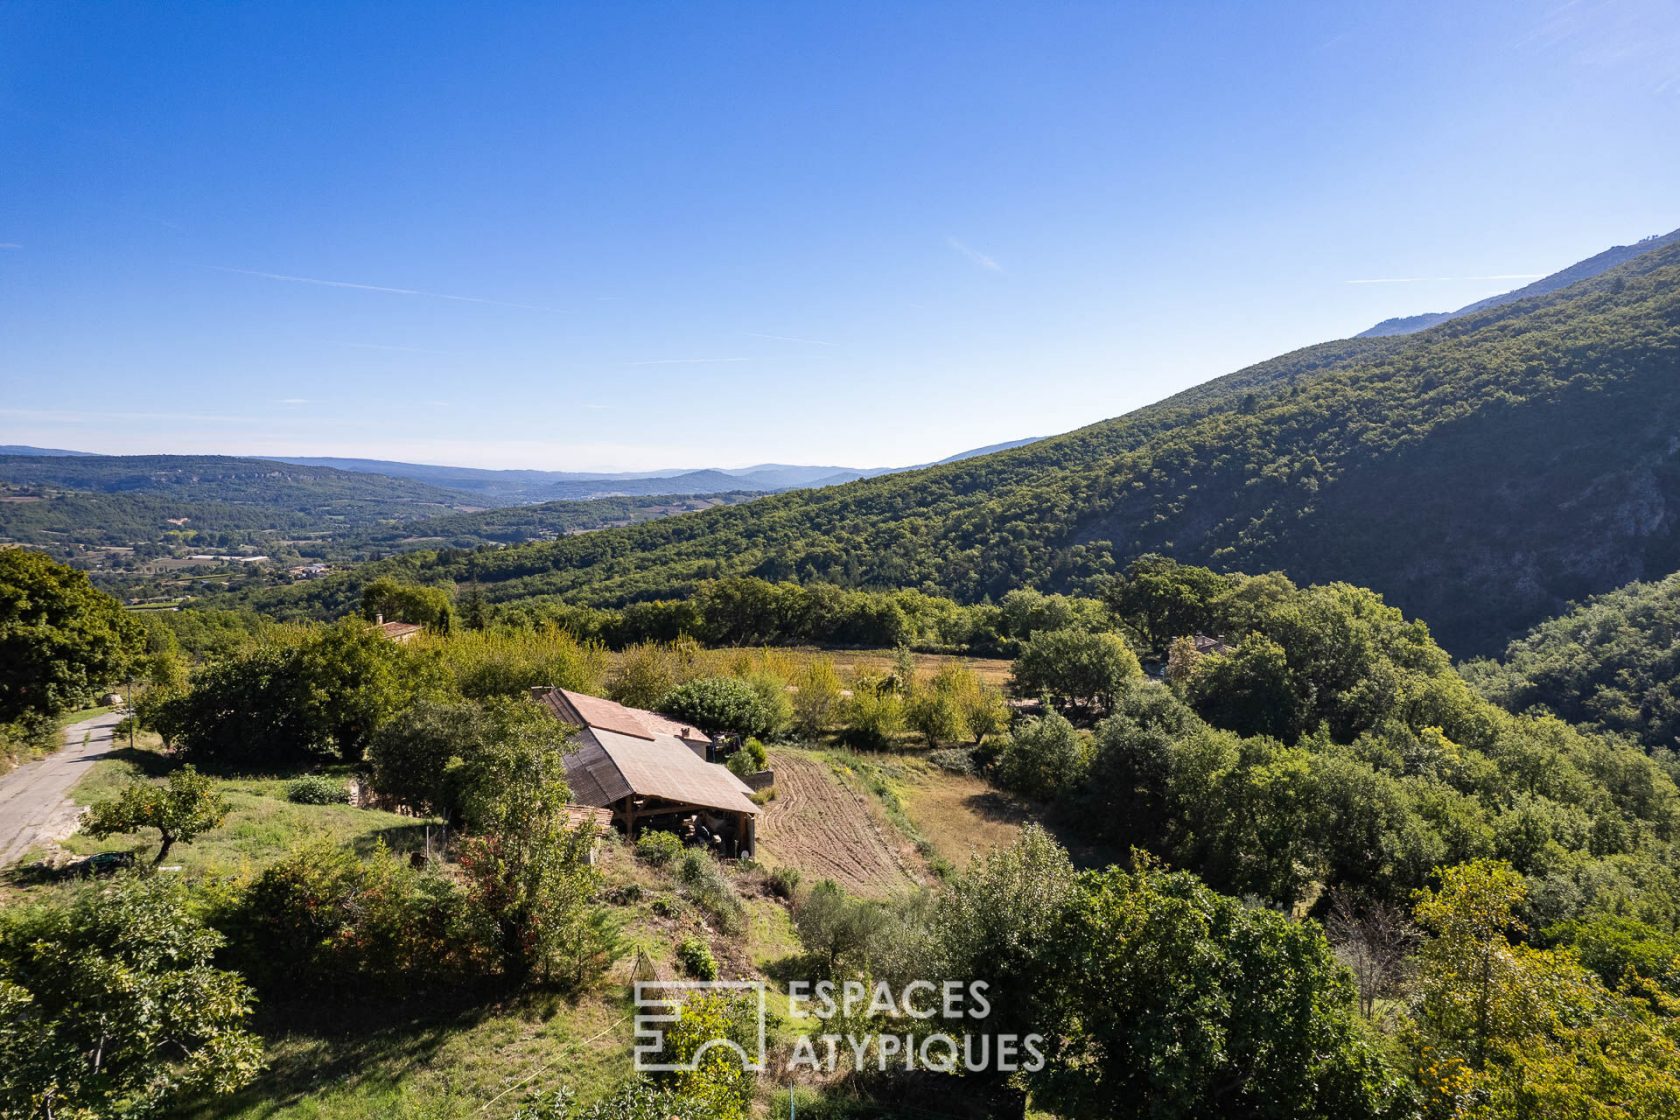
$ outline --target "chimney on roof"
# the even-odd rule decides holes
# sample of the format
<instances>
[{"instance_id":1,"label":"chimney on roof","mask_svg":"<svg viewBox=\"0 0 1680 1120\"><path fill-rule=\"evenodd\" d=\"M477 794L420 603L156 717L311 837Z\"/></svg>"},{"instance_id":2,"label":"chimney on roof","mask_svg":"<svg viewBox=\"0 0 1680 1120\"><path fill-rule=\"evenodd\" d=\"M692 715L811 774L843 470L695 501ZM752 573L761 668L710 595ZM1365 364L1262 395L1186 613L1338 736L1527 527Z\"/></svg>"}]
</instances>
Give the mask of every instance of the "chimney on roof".
<instances>
[{"instance_id":1,"label":"chimney on roof","mask_svg":"<svg viewBox=\"0 0 1680 1120\"><path fill-rule=\"evenodd\" d=\"M384 625L385 620L382 612L376 612L376 625Z\"/></svg>"},{"instance_id":2,"label":"chimney on roof","mask_svg":"<svg viewBox=\"0 0 1680 1120\"><path fill-rule=\"evenodd\" d=\"M540 685L530 687L531 699L540 701L555 691L555 687L551 685Z\"/></svg>"}]
</instances>

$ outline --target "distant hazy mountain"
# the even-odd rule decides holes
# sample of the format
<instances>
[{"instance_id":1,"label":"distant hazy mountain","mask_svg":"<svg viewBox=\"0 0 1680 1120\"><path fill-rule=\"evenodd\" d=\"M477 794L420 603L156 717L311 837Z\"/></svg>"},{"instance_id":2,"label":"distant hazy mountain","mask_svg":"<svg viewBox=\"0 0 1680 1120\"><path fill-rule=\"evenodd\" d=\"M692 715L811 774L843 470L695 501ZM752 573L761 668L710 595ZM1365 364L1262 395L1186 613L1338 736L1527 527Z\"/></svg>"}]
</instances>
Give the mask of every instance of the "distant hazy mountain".
<instances>
[{"instance_id":1,"label":"distant hazy mountain","mask_svg":"<svg viewBox=\"0 0 1680 1120\"><path fill-rule=\"evenodd\" d=\"M1443 322L1531 297L1556 291L1575 283L1595 277L1631 259L1680 240L1680 229L1665 235L1652 236L1630 246L1617 246L1612 248L1521 288L1476 302L1452 312L1428 313L1386 320L1355 337L1384 337L1417 333Z\"/></svg>"},{"instance_id":2,"label":"distant hazy mountain","mask_svg":"<svg viewBox=\"0 0 1680 1120\"><path fill-rule=\"evenodd\" d=\"M0 456L43 457L90 457L93 453L71 450L35 447L26 445L0 445Z\"/></svg>"},{"instance_id":3,"label":"distant hazy mountain","mask_svg":"<svg viewBox=\"0 0 1680 1120\"><path fill-rule=\"evenodd\" d=\"M761 464L740 468L706 468L622 473L521 470L492 470L367 459L320 457L276 457L272 461L413 480L456 491L496 505L643 495L708 495L747 491L766 493L832 485L920 468L927 465L863 468L777 464ZM1033 443L1035 437L966 451L939 461L949 463Z\"/></svg>"},{"instance_id":4,"label":"distant hazy mountain","mask_svg":"<svg viewBox=\"0 0 1680 1120\"><path fill-rule=\"evenodd\" d=\"M1025 446L1039 441L1042 437L1029 437L991 445L958 453L941 460L934 464L926 465L939 465L953 463L986 455Z\"/></svg>"}]
</instances>

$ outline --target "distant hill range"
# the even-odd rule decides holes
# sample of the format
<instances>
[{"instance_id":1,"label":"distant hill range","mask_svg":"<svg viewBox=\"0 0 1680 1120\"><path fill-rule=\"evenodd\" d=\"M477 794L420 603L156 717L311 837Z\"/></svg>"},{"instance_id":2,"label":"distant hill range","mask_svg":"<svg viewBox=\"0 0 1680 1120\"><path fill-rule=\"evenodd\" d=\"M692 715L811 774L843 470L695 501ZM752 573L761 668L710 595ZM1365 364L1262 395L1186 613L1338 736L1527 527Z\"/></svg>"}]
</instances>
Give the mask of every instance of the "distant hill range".
<instances>
[{"instance_id":1,"label":"distant hill range","mask_svg":"<svg viewBox=\"0 0 1680 1120\"><path fill-rule=\"evenodd\" d=\"M190 455L104 456L77 451L8 445L0 446L0 543L26 543L78 562L84 548L242 548L265 552L307 540L315 555L347 560L424 547L461 549L548 539L741 502L775 491L832 485L910 468L863 470L842 467L769 464L732 470L716 469L614 475L535 471L496 471L361 459L267 459ZM1031 441L1018 441L962 453L951 462Z\"/></svg>"},{"instance_id":2,"label":"distant hill range","mask_svg":"<svg viewBox=\"0 0 1680 1120\"><path fill-rule=\"evenodd\" d=\"M411 479L472 495L494 505L646 495L706 495L742 492L769 492L827 486L911 470L924 466L863 468L777 464L762 464L740 468L675 469L660 471L610 473L525 470L490 470L367 459L312 457L277 457L276 461ZM953 462L1029 444L1030 438L965 451L939 462Z\"/></svg>"},{"instance_id":3,"label":"distant hill range","mask_svg":"<svg viewBox=\"0 0 1680 1120\"><path fill-rule=\"evenodd\" d=\"M92 453L61 449L41 448L24 445L0 445L0 456L41 457L89 457Z\"/></svg>"},{"instance_id":4,"label":"distant hill range","mask_svg":"<svg viewBox=\"0 0 1680 1120\"><path fill-rule=\"evenodd\" d=\"M1680 229L1668 234L1649 237L1631 246L1617 246L1519 289L1472 303L1456 311L1422 314L1385 320L1357 336L1362 338L1407 335L1480 311L1512 303L1529 297L1550 293L1575 283L1595 277L1646 252L1680 241Z\"/></svg>"},{"instance_id":5,"label":"distant hill range","mask_svg":"<svg viewBox=\"0 0 1680 1120\"><path fill-rule=\"evenodd\" d=\"M413 481L455 493L451 501L492 506L639 496L696 496L771 492L834 485L928 466L864 468L763 464L741 468L670 469L661 471L608 473L525 470L494 470L358 458L280 456L266 459L225 459L229 462L268 462ZM61 457L94 458L156 465L175 458L188 465L223 458L211 456L100 456L86 452L0 444L0 457L56 458ZM1030 444L1032 437L961 452L938 462L954 462ZM103 472L92 468L73 477L95 477ZM13 476L0 474L0 482Z\"/></svg>"}]
</instances>

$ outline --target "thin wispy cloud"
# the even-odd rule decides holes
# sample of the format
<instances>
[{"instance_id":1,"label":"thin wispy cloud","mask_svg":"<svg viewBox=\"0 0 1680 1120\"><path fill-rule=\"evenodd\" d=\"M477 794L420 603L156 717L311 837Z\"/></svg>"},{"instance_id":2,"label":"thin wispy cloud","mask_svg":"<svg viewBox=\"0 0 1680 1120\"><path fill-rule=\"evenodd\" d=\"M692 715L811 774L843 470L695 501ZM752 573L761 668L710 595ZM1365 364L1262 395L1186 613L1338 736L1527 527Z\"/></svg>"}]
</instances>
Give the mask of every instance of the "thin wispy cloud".
<instances>
[{"instance_id":1,"label":"thin wispy cloud","mask_svg":"<svg viewBox=\"0 0 1680 1120\"><path fill-rule=\"evenodd\" d=\"M355 342L345 342L339 344L351 348L381 351L411 353L438 354L449 354L454 352L437 350L423 347Z\"/></svg>"},{"instance_id":2,"label":"thin wispy cloud","mask_svg":"<svg viewBox=\"0 0 1680 1120\"><path fill-rule=\"evenodd\" d=\"M286 398L276 401L275 403L286 406L298 406L307 405L313 403L311 400L304 398Z\"/></svg>"},{"instance_id":3,"label":"thin wispy cloud","mask_svg":"<svg viewBox=\"0 0 1680 1120\"><path fill-rule=\"evenodd\" d=\"M18 250L22 248L22 245L18 243L0 243L0 250Z\"/></svg>"},{"instance_id":4,"label":"thin wispy cloud","mask_svg":"<svg viewBox=\"0 0 1680 1120\"><path fill-rule=\"evenodd\" d=\"M1680 23L1675 20L1671 0L1571 0L1547 13L1533 29L1517 41L1517 47L1556 53L1575 65L1627 71L1630 67L1657 67L1665 74L1672 71L1672 59L1680 48Z\"/></svg>"},{"instance_id":5,"label":"thin wispy cloud","mask_svg":"<svg viewBox=\"0 0 1680 1120\"><path fill-rule=\"evenodd\" d=\"M703 358L676 358L638 361L626 363L631 366L689 365L698 364L722 364L752 362L756 359L741 357Z\"/></svg>"},{"instance_id":6,"label":"thin wispy cloud","mask_svg":"<svg viewBox=\"0 0 1680 1120\"><path fill-rule=\"evenodd\" d=\"M1458 282L1477 282L1531 280L1543 278L1545 274L1492 274L1488 275L1445 277L1395 277L1345 280L1345 284L1358 285L1425 283Z\"/></svg>"},{"instance_id":7,"label":"thin wispy cloud","mask_svg":"<svg viewBox=\"0 0 1680 1120\"><path fill-rule=\"evenodd\" d=\"M202 266L217 271L278 281L334 288L347 289L503 307L525 310L557 313L557 309L485 298L330 279L306 277L214 265Z\"/></svg>"},{"instance_id":8,"label":"thin wispy cloud","mask_svg":"<svg viewBox=\"0 0 1680 1120\"><path fill-rule=\"evenodd\" d=\"M755 332L746 332L747 336L769 340L828 347L836 347L837 343L819 340L774 334Z\"/></svg>"},{"instance_id":9,"label":"thin wispy cloud","mask_svg":"<svg viewBox=\"0 0 1680 1120\"><path fill-rule=\"evenodd\" d=\"M999 262L992 257L972 247L955 237L947 237L947 244L953 250L964 256L978 267L990 271L1001 273L1005 271Z\"/></svg>"}]
</instances>

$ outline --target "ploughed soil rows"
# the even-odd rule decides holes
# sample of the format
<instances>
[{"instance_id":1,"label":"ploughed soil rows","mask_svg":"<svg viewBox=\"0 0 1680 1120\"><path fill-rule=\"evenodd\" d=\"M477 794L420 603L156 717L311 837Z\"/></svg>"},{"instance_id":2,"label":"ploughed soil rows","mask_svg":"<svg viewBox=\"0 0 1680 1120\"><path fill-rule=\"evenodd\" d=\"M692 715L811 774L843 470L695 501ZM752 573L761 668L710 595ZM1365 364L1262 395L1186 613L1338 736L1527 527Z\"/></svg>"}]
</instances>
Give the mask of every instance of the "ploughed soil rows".
<instances>
[{"instance_id":1,"label":"ploughed soil rows","mask_svg":"<svg viewBox=\"0 0 1680 1120\"><path fill-rule=\"evenodd\" d=\"M808 881L832 879L853 893L876 896L890 894L920 881L900 854L900 839L867 797L844 784L822 761L786 751L775 751L770 762L776 774L777 797L769 802L759 824L759 843L772 864L796 867Z\"/></svg>"}]
</instances>

